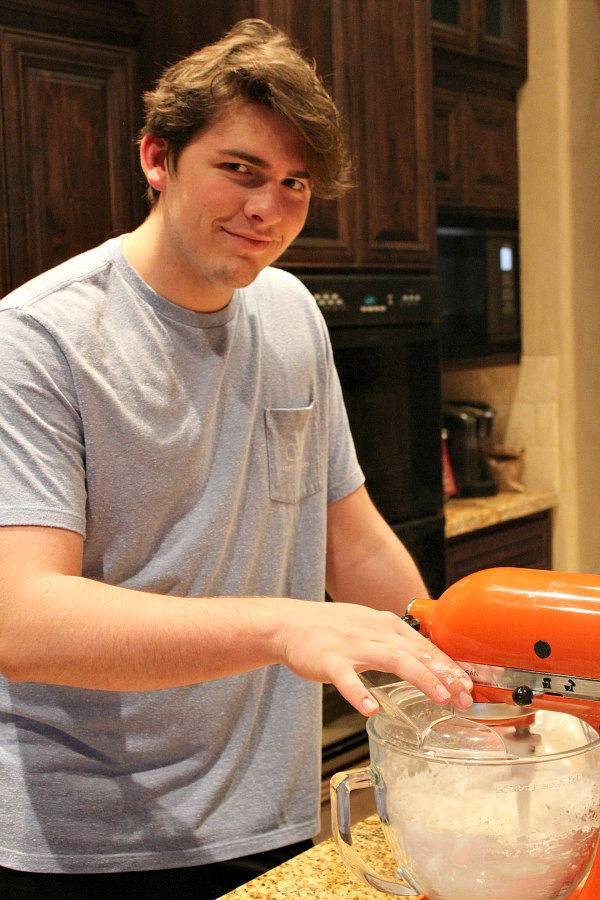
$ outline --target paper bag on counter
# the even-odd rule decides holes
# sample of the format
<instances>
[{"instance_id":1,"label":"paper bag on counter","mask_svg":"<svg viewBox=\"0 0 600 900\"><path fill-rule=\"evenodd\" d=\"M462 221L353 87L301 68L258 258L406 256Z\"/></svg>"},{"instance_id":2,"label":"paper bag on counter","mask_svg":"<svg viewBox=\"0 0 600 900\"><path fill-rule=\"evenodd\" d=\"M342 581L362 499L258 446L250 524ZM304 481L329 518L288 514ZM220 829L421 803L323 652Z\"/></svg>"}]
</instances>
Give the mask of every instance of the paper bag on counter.
<instances>
[{"instance_id":1,"label":"paper bag on counter","mask_svg":"<svg viewBox=\"0 0 600 900\"><path fill-rule=\"evenodd\" d=\"M486 447L484 453L489 476L498 482L500 491L524 492L525 488L521 480L524 466L524 456L525 448L511 448L495 444Z\"/></svg>"}]
</instances>

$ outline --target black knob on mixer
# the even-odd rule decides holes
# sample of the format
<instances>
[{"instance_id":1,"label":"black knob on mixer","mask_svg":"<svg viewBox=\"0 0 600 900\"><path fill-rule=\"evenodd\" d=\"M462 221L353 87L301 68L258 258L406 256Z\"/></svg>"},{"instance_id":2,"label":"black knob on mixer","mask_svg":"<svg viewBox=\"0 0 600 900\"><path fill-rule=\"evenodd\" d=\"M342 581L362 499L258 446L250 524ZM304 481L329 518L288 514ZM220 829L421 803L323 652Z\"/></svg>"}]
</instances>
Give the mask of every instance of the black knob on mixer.
<instances>
[{"instance_id":1,"label":"black knob on mixer","mask_svg":"<svg viewBox=\"0 0 600 900\"><path fill-rule=\"evenodd\" d=\"M532 690L528 686L524 685L518 687L513 690L512 695L513 702L518 706L529 706L532 704L534 695Z\"/></svg>"},{"instance_id":2,"label":"black knob on mixer","mask_svg":"<svg viewBox=\"0 0 600 900\"><path fill-rule=\"evenodd\" d=\"M402 617L402 620L408 624L411 627L417 631L420 631L420 623L418 619L414 617L409 614L407 614Z\"/></svg>"}]
</instances>

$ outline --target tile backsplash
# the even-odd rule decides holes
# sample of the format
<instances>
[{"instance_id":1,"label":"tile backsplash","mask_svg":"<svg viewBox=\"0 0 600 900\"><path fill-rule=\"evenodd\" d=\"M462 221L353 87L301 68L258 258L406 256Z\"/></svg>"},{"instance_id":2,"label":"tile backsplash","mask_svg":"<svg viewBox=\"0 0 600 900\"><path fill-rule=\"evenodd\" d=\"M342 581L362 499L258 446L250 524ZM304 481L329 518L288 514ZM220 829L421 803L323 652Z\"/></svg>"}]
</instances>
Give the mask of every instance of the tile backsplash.
<instances>
[{"instance_id":1,"label":"tile backsplash","mask_svg":"<svg viewBox=\"0 0 600 900\"><path fill-rule=\"evenodd\" d=\"M528 490L559 493L558 380L558 358L553 356L522 356L520 364L445 371L442 376L442 393L444 400L480 400L491 404L497 411L494 429L494 441L509 447L525 447L523 482Z\"/></svg>"}]
</instances>

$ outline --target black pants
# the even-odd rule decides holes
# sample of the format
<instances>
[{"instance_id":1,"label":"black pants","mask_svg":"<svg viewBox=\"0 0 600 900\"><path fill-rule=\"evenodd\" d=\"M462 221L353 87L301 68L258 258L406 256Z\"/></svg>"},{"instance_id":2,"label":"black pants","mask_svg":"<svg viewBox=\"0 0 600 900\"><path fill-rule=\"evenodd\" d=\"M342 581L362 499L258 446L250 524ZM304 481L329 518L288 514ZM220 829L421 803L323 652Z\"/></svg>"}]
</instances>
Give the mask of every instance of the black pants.
<instances>
[{"instance_id":1,"label":"black pants","mask_svg":"<svg viewBox=\"0 0 600 900\"><path fill-rule=\"evenodd\" d=\"M173 869L115 873L79 874L30 873L0 867L0 900L214 900L313 846L312 841L308 840L278 849L219 863Z\"/></svg>"}]
</instances>

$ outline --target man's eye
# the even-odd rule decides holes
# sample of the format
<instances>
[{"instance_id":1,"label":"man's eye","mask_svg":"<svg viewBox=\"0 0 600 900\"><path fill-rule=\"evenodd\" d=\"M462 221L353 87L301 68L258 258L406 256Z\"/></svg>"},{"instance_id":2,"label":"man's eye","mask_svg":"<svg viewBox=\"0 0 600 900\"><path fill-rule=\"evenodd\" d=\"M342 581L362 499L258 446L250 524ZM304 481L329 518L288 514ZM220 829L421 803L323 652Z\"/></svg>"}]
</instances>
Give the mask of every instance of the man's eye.
<instances>
[{"instance_id":1,"label":"man's eye","mask_svg":"<svg viewBox=\"0 0 600 900\"><path fill-rule=\"evenodd\" d=\"M223 164L223 168L228 171L236 173L244 174L248 174L250 170L246 164L239 162L227 162Z\"/></svg>"},{"instance_id":2,"label":"man's eye","mask_svg":"<svg viewBox=\"0 0 600 900\"><path fill-rule=\"evenodd\" d=\"M285 185L296 191L304 191L307 187L306 183L298 179L293 178L289 178L284 181Z\"/></svg>"}]
</instances>

